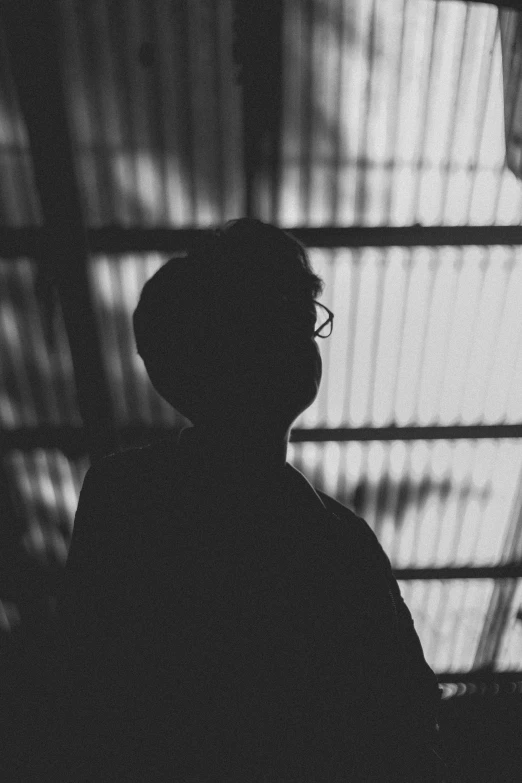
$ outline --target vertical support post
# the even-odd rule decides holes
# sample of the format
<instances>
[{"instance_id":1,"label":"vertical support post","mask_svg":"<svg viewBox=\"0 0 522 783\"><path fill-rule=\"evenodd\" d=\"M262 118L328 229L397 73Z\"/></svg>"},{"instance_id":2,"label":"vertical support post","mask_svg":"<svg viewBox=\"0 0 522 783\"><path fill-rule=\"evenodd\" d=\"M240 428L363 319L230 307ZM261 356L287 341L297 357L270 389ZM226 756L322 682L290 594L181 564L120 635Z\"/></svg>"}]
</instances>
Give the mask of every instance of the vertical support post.
<instances>
[{"instance_id":1,"label":"vertical support post","mask_svg":"<svg viewBox=\"0 0 522 783\"><path fill-rule=\"evenodd\" d=\"M88 253L63 91L60 52L59 18L55 2L36 2L29 0L7 1L0 3L0 9L14 80L23 117L25 121L32 155L35 181L44 218L45 239L42 262L46 267L47 273L56 283L72 356L79 409L87 432L91 456L98 456L111 449L114 443L113 415L97 330L87 272Z\"/></svg>"},{"instance_id":2,"label":"vertical support post","mask_svg":"<svg viewBox=\"0 0 522 783\"><path fill-rule=\"evenodd\" d=\"M283 93L282 75L283 45L283 3L269 0L234 0L234 55L240 70L239 77L243 90L243 113L245 192L245 212L248 217L261 216L262 209L258 201L259 187L270 183L270 199L269 214L262 214L266 219L276 220L279 212L279 183Z\"/></svg>"}]
</instances>

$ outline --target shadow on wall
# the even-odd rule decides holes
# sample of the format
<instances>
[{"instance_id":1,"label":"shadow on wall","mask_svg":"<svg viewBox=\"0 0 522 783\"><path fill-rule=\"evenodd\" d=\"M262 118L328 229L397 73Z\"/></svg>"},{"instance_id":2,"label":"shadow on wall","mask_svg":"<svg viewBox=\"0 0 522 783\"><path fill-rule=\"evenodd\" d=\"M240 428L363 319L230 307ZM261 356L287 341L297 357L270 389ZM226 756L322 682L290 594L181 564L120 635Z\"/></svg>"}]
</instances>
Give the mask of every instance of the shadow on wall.
<instances>
[{"instance_id":1,"label":"shadow on wall","mask_svg":"<svg viewBox=\"0 0 522 783\"><path fill-rule=\"evenodd\" d=\"M456 489L450 480L435 481L429 477L425 477L419 482L404 479L397 483L391 480L389 475L384 475L382 479L378 484L365 480L359 482L341 501L355 510L356 514L364 515L370 501L377 520L386 512L390 510L390 499L393 498L393 518L395 530L400 531L404 523L407 510L414 503L420 511L429 500L434 499L442 505L448 500L450 495ZM458 494L460 503L473 499L478 500L482 507L491 496L492 492L489 486L479 489L468 484L461 487Z\"/></svg>"}]
</instances>

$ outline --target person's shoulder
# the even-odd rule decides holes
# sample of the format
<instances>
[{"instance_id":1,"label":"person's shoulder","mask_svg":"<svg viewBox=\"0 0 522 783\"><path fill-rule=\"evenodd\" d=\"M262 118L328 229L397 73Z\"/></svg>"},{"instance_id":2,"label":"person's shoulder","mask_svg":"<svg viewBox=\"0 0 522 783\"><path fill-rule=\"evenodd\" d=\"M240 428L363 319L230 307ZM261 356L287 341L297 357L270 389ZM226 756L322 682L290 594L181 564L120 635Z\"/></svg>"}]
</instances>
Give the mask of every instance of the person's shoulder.
<instances>
[{"instance_id":1,"label":"person's shoulder","mask_svg":"<svg viewBox=\"0 0 522 783\"><path fill-rule=\"evenodd\" d=\"M366 520L336 499L320 490L316 491L326 508L331 514L333 518L338 520L343 532L352 539L359 539L361 542L374 549L379 555L384 554L380 543L376 535Z\"/></svg>"},{"instance_id":2,"label":"person's shoulder","mask_svg":"<svg viewBox=\"0 0 522 783\"><path fill-rule=\"evenodd\" d=\"M157 441L143 445L125 448L102 457L92 462L88 474L90 481L110 487L114 487L122 483L128 487L139 485L158 478L171 458L173 458L176 446L175 442L170 436Z\"/></svg>"},{"instance_id":3,"label":"person's shoulder","mask_svg":"<svg viewBox=\"0 0 522 783\"><path fill-rule=\"evenodd\" d=\"M127 447L106 455L96 463L100 467L104 466L109 470L113 471L139 469L154 465L165 460L167 453L173 453L176 448L176 441L170 436L168 436L142 445Z\"/></svg>"},{"instance_id":4,"label":"person's shoulder","mask_svg":"<svg viewBox=\"0 0 522 783\"><path fill-rule=\"evenodd\" d=\"M343 504L338 500L334 498L322 491L316 489L317 493L328 511L340 520L344 525L349 525L351 530L356 530L374 535L369 525L363 518L359 516L351 509Z\"/></svg>"}]
</instances>

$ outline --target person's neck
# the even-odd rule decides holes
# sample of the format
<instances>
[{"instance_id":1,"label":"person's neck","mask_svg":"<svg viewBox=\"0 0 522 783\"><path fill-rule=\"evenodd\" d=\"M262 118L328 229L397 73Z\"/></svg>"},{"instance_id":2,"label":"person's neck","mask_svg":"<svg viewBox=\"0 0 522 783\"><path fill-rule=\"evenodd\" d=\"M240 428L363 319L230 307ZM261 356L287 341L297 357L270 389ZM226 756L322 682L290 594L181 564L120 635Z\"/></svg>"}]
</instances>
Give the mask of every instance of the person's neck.
<instances>
[{"instance_id":1,"label":"person's neck","mask_svg":"<svg viewBox=\"0 0 522 783\"><path fill-rule=\"evenodd\" d=\"M231 482L239 486L242 482L251 486L268 484L282 475L286 464L289 431L277 434L261 429L196 425L185 432L185 440L193 456L199 461L202 471L218 482Z\"/></svg>"}]
</instances>

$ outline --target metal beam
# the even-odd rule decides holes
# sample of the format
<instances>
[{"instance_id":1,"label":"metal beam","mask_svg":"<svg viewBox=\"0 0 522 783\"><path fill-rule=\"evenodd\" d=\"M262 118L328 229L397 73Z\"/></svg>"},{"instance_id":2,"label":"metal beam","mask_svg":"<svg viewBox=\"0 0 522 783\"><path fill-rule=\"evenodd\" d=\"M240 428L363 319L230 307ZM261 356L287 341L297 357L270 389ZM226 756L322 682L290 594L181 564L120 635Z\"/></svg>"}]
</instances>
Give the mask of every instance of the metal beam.
<instances>
[{"instance_id":1,"label":"metal beam","mask_svg":"<svg viewBox=\"0 0 522 783\"><path fill-rule=\"evenodd\" d=\"M479 670L475 669L467 672L443 672L437 673L437 679L442 688L444 700L455 697L470 696L484 697L515 698L519 700L522 696L522 671L497 671Z\"/></svg>"},{"instance_id":2,"label":"metal beam","mask_svg":"<svg viewBox=\"0 0 522 783\"><path fill-rule=\"evenodd\" d=\"M474 2L491 5L494 5L500 8L506 8L515 10L522 11L522 0L473 0ZM437 2L443 2L446 0L434 0Z\"/></svg>"},{"instance_id":3,"label":"metal beam","mask_svg":"<svg viewBox=\"0 0 522 783\"><path fill-rule=\"evenodd\" d=\"M491 439L522 438L522 423L509 425L480 425L468 426L357 428L351 429L293 429L289 441L293 443L316 442L341 442L434 440ZM85 428L72 425L42 425L33 427L24 427L2 431L0 441L0 451L22 450L27 451L37 448L48 449L57 449L71 457L85 455L88 451L89 436ZM175 428L164 425L145 425L118 426L117 433L117 442L122 445L129 445L157 440L175 432Z\"/></svg>"},{"instance_id":4,"label":"metal beam","mask_svg":"<svg viewBox=\"0 0 522 783\"><path fill-rule=\"evenodd\" d=\"M426 227L414 225L402 227L284 227L307 246L321 248L401 247L476 246L522 246L522 226L440 226ZM209 229L193 228L127 228L114 225L87 229L85 235L89 252L103 254L159 252L172 253L183 252L209 234ZM42 229L29 226L20 228L10 227L0 227L0 258L6 259L24 256L38 257L42 252L45 236Z\"/></svg>"},{"instance_id":5,"label":"metal beam","mask_svg":"<svg viewBox=\"0 0 522 783\"><path fill-rule=\"evenodd\" d=\"M44 232L42 228L32 226L20 227L16 227L0 226L0 258L2 261L7 260L15 260L21 257L30 257L39 260L43 254L44 236Z\"/></svg>"},{"instance_id":6,"label":"metal beam","mask_svg":"<svg viewBox=\"0 0 522 783\"><path fill-rule=\"evenodd\" d=\"M318 442L379 441L443 440L482 439L505 438L517 438L522 437L522 424L502 424L496 425L409 426L405 427L400 426L345 428L337 428L293 429L291 435L290 442Z\"/></svg>"},{"instance_id":7,"label":"metal beam","mask_svg":"<svg viewBox=\"0 0 522 783\"><path fill-rule=\"evenodd\" d=\"M385 247L398 246L403 247L426 246L522 245L522 226L427 226L414 225L402 227L322 227L314 228L298 226L284 228L308 247L329 248ZM94 252L120 252L136 250L164 250L168 252L186 249L187 240L193 241L205 234L205 229L126 229L118 227L103 227L90 230L88 234L89 247Z\"/></svg>"},{"instance_id":8,"label":"metal beam","mask_svg":"<svg viewBox=\"0 0 522 783\"><path fill-rule=\"evenodd\" d=\"M110 398L92 304L87 272L87 247L77 183L75 177L73 154L63 93L60 54L62 49L55 3L33 2L29 0L0 3L0 9L14 81L31 148L34 176L44 218L44 229L40 234L40 258L50 278L56 282L73 361L79 409L85 425L89 449L93 455L106 449L111 439L112 415ZM28 242L34 243L34 233L26 236Z\"/></svg>"},{"instance_id":9,"label":"metal beam","mask_svg":"<svg viewBox=\"0 0 522 783\"><path fill-rule=\"evenodd\" d=\"M393 572L396 579L404 581L423 580L444 580L467 579L507 579L511 580L519 578L522 578L522 561L518 561L492 566L458 566L411 568L394 569Z\"/></svg>"}]
</instances>

